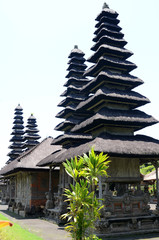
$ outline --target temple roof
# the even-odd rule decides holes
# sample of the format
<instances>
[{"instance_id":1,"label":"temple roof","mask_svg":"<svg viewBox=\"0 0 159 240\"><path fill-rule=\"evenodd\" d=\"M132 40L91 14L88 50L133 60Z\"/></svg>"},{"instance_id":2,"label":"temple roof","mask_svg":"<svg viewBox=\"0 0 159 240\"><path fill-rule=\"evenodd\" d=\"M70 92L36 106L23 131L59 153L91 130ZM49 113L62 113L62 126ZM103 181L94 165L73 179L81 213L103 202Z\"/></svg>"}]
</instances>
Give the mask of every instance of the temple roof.
<instances>
[{"instance_id":1,"label":"temple roof","mask_svg":"<svg viewBox=\"0 0 159 240\"><path fill-rule=\"evenodd\" d=\"M104 16L106 16L112 18L117 18L118 14L119 15L115 10L105 7L103 7L102 11L98 14L95 20L97 21L101 21L99 20Z\"/></svg>"},{"instance_id":2,"label":"temple roof","mask_svg":"<svg viewBox=\"0 0 159 240\"><path fill-rule=\"evenodd\" d=\"M103 44L110 44L112 46L116 46L123 47L128 43L123 39L124 38L120 39L113 37L105 35L101 37L97 42L96 41L96 37L92 40L95 41L96 43L94 44L91 48L91 50L95 51Z\"/></svg>"},{"instance_id":3,"label":"temple roof","mask_svg":"<svg viewBox=\"0 0 159 240\"><path fill-rule=\"evenodd\" d=\"M77 68L78 69L79 67L79 72L82 68L82 70L86 70L84 69L88 66L86 64L82 63L76 62L71 59L73 61L69 61L69 65L67 69L67 71L73 70L74 68L75 72Z\"/></svg>"},{"instance_id":4,"label":"temple roof","mask_svg":"<svg viewBox=\"0 0 159 240\"><path fill-rule=\"evenodd\" d=\"M111 69L112 70L117 70L121 72L122 73L126 73L126 74L133 70L137 67L135 64L130 62L131 61L115 59L105 56L101 56L98 60L97 63L85 71L85 76L93 76L95 77L99 72L100 71Z\"/></svg>"},{"instance_id":5,"label":"temple roof","mask_svg":"<svg viewBox=\"0 0 159 240\"><path fill-rule=\"evenodd\" d=\"M31 170L41 170L41 168L37 167L37 163L53 152L61 149L61 146L56 145L51 145L51 143L53 139L52 137L49 137L45 139L37 145L35 146L31 149L23 153L17 158L13 161L1 169L0 172L1 175L6 175L19 171Z\"/></svg>"},{"instance_id":6,"label":"temple roof","mask_svg":"<svg viewBox=\"0 0 159 240\"><path fill-rule=\"evenodd\" d=\"M15 109L15 113L17 110L20 115L22 113L19 113L23 111L23 109L19 103L18 105Z\"/></svg>"},{"instance_id":7,"label":"temple roof","mask_svg":"<svg viewBox=\"0 0 159 240\"><path fill-rule=\"evenodd\" d=\"M101 85L101 87L107 83L116 86L122 86L126 89L131 89L140 85L143 84L143 81L140 79L129 74L123 74L113 73L110 71L101 71L96 78L92 79L89 83L82 88L81 91L87 92L92 91L90 92L95 92Z\"/></svg>"},{"instance_id":8,"label":"temple roof","mask_svg":"<svg viewBox=\"0 0 159 240\"><path fill-rule=\"evenodd\" d=\"M70 77L66 82L64 85L65 87L69 87L67 86L72 85L77 86L78 85L82 86L89 82L90 80L85 78L77 77L73 76L75 77Z\"/></svg>"},{"instance_id":9,"label":"temple roof","mask_svg":"<svg viewBox=\"0 0 159 240\"><path fill-rule=\"evenodd\" d=\"M53 162L56 157L57 157L68 150L69 149L64 148L60 149L62 150L56 151L52 153L48 156L43 159L38 163L37 162L37 166L42 167L47 166Z\"/></svg>"},{"instance_id":10,"label":"temple roof","mask_svg":"<svg viewBox=\"0 0 159 240\"><path fill-rule=\"evenodd\" d=\"M101 24L102 23L106 22L110 24L117 24L121 21L116 18L110 17L109 15L109 17L104 15L104 17L103 15L95 26L97 28L99 28Z\"/></svg>"},{"instance_id":11,"label":"temple roof","mask_svg":"<svg viewBox=\"0 0 159 240\"><path fill-rule=\"evenodd\" d=\"M82 120L80 119L79 119L76 117L70 116L72 117L69 117L64 121L58 124L55 128L55 130L62 131L67 131L71 128L77 124Z\"/></svg>"},{"instance_id":12,"label":"temple roof","mask_svg":"<svg viewBox=\"0 0 159 240\"><path fill-rule=\"evenodd\" d=\"M64 96L68 97L67 96L69 97L71 94L73 96L74 94L75 98L78 97L79 98L81 94L78 92L80 91L82 86L79 86L69 85L67 88L60 96L64 97Z\"/></svg>"},{"instance_id":13,"label":"temple roof","mask_svg":"<svg viewBox=\"0 0 159 240\"><path fill-rule=\"evenodd\" d=\"M126 157L130 157L146 159L151 160L149 159L155 158L153 159L159 158L159 140L157 140L153 138L141 135L131 136L114 136L107 134L102 135L93 139L93 140L76 147L72 147L66 150L67 149L62 149L61 154L59 151L58 155L50 156L47 158L38 163L38 166L45 166L51 164L57 165L63 163L67 158L68 160L75 157L76 156L80 156L84 154L85 153L87 154L93 146L95 152L102 152L106 153L110 156L110 160L111 160L111 156Z\"/></svg>"},{"instance_id":14,"label":"temple roof","mask_svg":"<svg viewBox=\"0 0 159 240\"><path fill-rule=\"evenodd\" d=\"M86 99L85 95L84 97L83 94L69 94L71 95L67 96L67 98L66 98L59 103L58 106L63 107L65 107L73 103L72 102L73 100L75 105L76 103L76 105L81 101Z\"/></svg>"},{"instance_id":15,"label":"temple roof","mask_svg":"<svg viewBox=\"0 0 159 240\"><path fill-rule=\"evenodd\" d=\"M59 118L66 118L67 119L75 110L75 106L71 106L73 105L69 106L71 105L68 106L64 108L66 109L64 109L57 114L56 117Z\"/></svg>"},{"instance_id":16,"label":"temple roof","mask_svg":"<svg viewBox=\"0 0 159 240\"><path fill-rule=\"evenodd\" d=\"M72 145L72 141L75 144L80 142L81 143L91 140L92 140L92 136L87 134L82 134L84 135L71 133L69 132L70 133L66 133L62 135L60 135L57 137L53 139L52 144L56 144L60 145L59 144L64 146L65 145Z\"/></svg>"},{"instance_id":17,"label":"temple roof","mask_svg":"<svg viewBox=\"0 0 159 240\"><path fill-rule=\"evenodd\" d=\"M105 28L106 29L110 30L111 31L120 32L122 28L117 25L108 23L109 22L102 22L97 25L100 27L98 27L94 33L94 34L98 35L98 34L101 30Z\"/></svg>"},{"instance_id":18,"label":"temple roof","mask_svg":"<svg viewBox=\"0 0 159 240\"><path fill-rule=\"evenodd\" d=\"M136 131L141 129L147 126L150 126L158 122L156 119L149 115L139 110L115 110L109 109L105 107L106 108L101 109L91 117L77 125L72 129L72 132L80 131L91 131L92 128L98 128L102 126L106 126L108 125L124 127L126 126L132 128Z\"/></svg>"},{"instance_id":19,"label":"temple roof","mask_svg":"<svg viewBox=\"0 0 159 240\"><path fill-rule=\"evenodd\" d=\"M93 39L94 42L98 42L102 37L106 35L107 36L119 39L121 39L125 36L124 35L123 33L110 30L109 29L105 27L104 29L103 27Z\"/></svg>"},{"instance_id":20,"label":"temple roof","mask_svg":"<svg viewBox=\"0 0 159 240\"><path fill-rule=\"evenodd\" d=\"M97 106L101 105L101 102L111 102L115 104L121 105L125 104L129 106L130 109L132 109L140 106L150 102L147 98L136 92L132 91L126 91L115 89L111 89L104 87L96 91L95 94L90 97L84 101L80 102L81 103L77 106L76 110L81 109L81 110L90 109L88 110L92 109L97 108Z\"/></svg>"},{"instance_id":21,"label":"temple roof","mask_svg":"<svg viewBox=\"0 0 159 240\"><path fill-rule=\"evenodd\" d=\"M54 153L42 160L38 165L43 166L51 164L57 165L69 158L88 153L92 146L96 152L104 152L111 156L141 158L146 159L155 158L155 161L159 156L159 141L155 139L140 135L134 135L134 132L148 126L150 126L158 122L155 118L135 108L151 102L146 97L132 90L134 88L142 84L142 80L128 73L137 67L137 65L127 60L133 53L124 47L127 42L123 39L124 35L121 31L121 27L118 26L119 21L117 18L118 14L113 10L109 9L108 5L104 5L102 12L96 18L97 21L95 33L96 35L93 40L95 43L92 49L95 53L87 60L93 64L81 76L82 80L86 76L93 78L88 82L84 82L84 86L78 80L83 67L84 70L84 62L79 63L78 57L74 58L75 54L71 56L70 65L68 68L69 72L66 77L70 78L65 85L68 89L61 95L67 98L58 105L65 107L57 116L65 118L65 121L57 126L56 130L64 131L64 134L57 137L51 144L62 144L64 148L57 153ZM73 104L73 95L77 98ZM90 134L86 137L85 133ZM78 99L80 104L77 105ZM75 120L75 115L78 118Z\"/></svg>"},{"instance_id":22,"label":"temple roof","mask_svg":"<svg viewBox=\"0 0 159 240\"><path fill-rule=\"evenodd\" d=\"M124 48L111 46L106 44L102 44L90 58L88 58L88 61L94 63L96 63L98 61L99 57L105 53L106 53L107 57L109 54L111 57L115 56L113 57L119 56L117 57L124 60L134 54L130 51Z\"/></svg>"},{"instance_id":23,"label":"temple roof","mask_svg":"<svg viewBox=\"0 0 159 240\"><path fill-rule=\"evenodd\" d=\"M72 49L70 54L69 54L68 58L73 58L75 55L77 58L78 54L80 56L84 56L85 54L79 49L77 45L75 45L73 49Z\"/></svg>"}]
</instances>

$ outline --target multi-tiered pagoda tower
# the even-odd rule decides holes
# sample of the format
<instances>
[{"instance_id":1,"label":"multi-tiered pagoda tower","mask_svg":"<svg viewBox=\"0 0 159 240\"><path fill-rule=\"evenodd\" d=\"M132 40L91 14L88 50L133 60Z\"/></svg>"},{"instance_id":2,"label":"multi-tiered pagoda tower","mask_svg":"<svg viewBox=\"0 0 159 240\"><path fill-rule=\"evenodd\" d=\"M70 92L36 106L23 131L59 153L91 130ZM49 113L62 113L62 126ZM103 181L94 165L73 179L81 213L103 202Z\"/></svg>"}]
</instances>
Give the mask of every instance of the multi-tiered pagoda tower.
<instances>
[{"instance_id":1,"label":"multi-tiered pagoda tower","mask_svg":"<svg viewBox=\"0 0 159 240\"><path fill-rule=\"evenodd\" d=\"M86 136L87 133L90 136L86 143L77 141L76 144L72 142L67 149L63 149L59 153L45 159L38 164L39 166L54 165L60 165L60 169L64 168L61 163L64 161L89 152L92 146L97 153L103 152L107 153L110 157L111 162L108 170L109 178L101 178L98 190L99 197L103 200L104 207L102 210L101 218L96 225L96 233L100 236L106 236L124 233L158 231L159 225L159 218L158 211L154 212L150 211L149 204L149 194L146 187L143 191L141 185L140 164L147 162L151 162L158 168L156 163L159 159L159 141L147 136L136 134L137 131L157 123L158 121L151 116L138 109L140 107L150 102L147 98L136 92L134 88L142 84L142 80L132 75L131 71L135 69L136 65L127 59L133 54L125 48L126 42L119 26L118 13L110 8L105 3L103 9L96 19L97 21L93 47L91 48L94 52L92 56L87 60L93 65L85 71L84 76L89 77L90 81L79 88L78 98L85 96L85 99L80 99L79 104L74 105L74 109L69 110L69 118L80 115L83 117L70 126L69 122L69 134L79 135L79 139ZM59 189L60 197L58 194L54 213L55 221L61 210L64 202L60 200L62 195L62 189L68 186L70 179L62 169L59 184ZM157 205L159 208L159 200ZM69 101L65 100L65 103ZM65 131L65 129L59 128Z\"/></svg>"},{"instance_id":2,"label":"multi-tiered pagoda tower","mask_svg":"<svg viewBox=\"0 0 159 240\"><path fill-rule=\"evenodd\" d=\"M30 149L39 143L40 136L39 133L38 135L39 131L37 127L38 126L36 122L36 118L35 118L32 113L31 116L28 118L25 132L25 141L26 139L25 144L26 150L29 150Z\"/></svg>"},{"instance_id":3,"label":"multi-tiered pagoda tower","mask_svg":"<svg viewBox=\"0 0 159 240\"><path fill-rule=\"evenodd\" d=\"M9 159L7 162L7 164L14 160L15 159L22 153L25 147L24 146L24 137L23 114L23 110L19 103L18 105L15 109L13 126L12 130L13 128L12 134L11 132L12 137L9 141L13 143L8 148L12 150L8 153Z\"/></svg>"},{"instance_id":4,"label":"multi-tiered pagoda tower","mask_svg":"<svg viewBox=\"0 0 159 240\"><path fill-rule=\"evenodd\" d=\"M85 77L83 75L87 66L86 67L85 61L86 61L84 57L85 54L79 49L77 45L75 45L74 49L73 49L68 57L70 60L69 59L68 65L69 65L67 69L68 73L66 76L67 80L64 86L68 88L61 95L65 99L59 103L58 106L65 108L60 112L58 113L56 117L58 118L62 118L65 120L54 128L56 129L54 130L63 131L64 133L53 140L53 144L61 145L65 148L69 148L71 146L78 143L79 141L82 142L88 141L88 139L91 139L91 136L81 134L81 133L75 134L77 133L71 133L71 129L75 126L79 124L82 120L86 119L90 113L90 112L87 113L78 111L78 113L74 112L77 106L81 101L85 100L88 96L87 92L80 93L81 88L84 86L90 81Z\"/></svg>"}]
</instances>

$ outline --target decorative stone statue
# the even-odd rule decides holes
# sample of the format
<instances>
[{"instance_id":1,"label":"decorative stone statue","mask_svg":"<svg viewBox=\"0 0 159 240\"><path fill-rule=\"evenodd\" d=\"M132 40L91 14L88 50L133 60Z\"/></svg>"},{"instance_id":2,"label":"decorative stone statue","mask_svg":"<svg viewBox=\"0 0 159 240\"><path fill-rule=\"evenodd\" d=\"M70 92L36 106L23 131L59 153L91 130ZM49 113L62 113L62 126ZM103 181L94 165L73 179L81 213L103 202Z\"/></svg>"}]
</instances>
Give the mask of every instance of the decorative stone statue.
<instances>
[{"instance_id":1,"label":"decorative stone statue","mask_svg":"<svg viewBox=\"0 0 159 240\"><path fill-rule=\"evenodd\" d=\"M54 207L53 206L52 196L51 192L47 192L45 193L47 201L46 202L45 207L46 209L50 209Z\"/></svg>"}]
</instances>

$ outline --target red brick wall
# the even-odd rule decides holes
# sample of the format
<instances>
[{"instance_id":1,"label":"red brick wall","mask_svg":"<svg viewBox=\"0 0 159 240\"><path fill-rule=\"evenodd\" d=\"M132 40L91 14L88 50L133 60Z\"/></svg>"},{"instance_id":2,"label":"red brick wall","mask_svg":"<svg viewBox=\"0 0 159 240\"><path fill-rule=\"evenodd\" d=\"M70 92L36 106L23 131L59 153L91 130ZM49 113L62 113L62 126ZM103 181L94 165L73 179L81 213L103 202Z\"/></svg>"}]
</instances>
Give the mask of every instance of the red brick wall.
<instances>
[{"instance_id":1,"label":"red brick wall","mask_svg":"<svg viewBox=\"0 0 159 240\"><path fill-rule=\"evenodd\" d=\"M46 202L46 197L45 193L49 191L49 172L44 171L42 172L36 172L32 173L31 193L30 207L34 205L35 206L39 206L43 205L44 206ZM59 177L58 171L54 171L52 174L52 192L56 192L59 181L58 179Z\"/></svg>"}]
</instances>

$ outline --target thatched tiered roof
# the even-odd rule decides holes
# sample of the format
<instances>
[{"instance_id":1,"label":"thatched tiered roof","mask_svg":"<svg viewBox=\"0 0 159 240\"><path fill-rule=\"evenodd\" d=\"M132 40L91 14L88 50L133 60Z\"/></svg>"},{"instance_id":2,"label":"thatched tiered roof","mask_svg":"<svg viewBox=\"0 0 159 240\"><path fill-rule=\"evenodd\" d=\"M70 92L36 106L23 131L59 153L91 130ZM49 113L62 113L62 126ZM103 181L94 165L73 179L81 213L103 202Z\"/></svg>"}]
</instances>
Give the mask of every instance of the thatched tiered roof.
<instances>
[{"instance_id":1,"label":"thatched tiered roof","mask_svg":"<svg viewBox=\"0 0 159 240\"><path fill-rule=\"evenodd\" d=\"M68 135L64 137L62 135L53 140L62 143L66 140L72 141L72 145L57 154L53 154L39 163L39 167L49 164L60 164L67 159L86 153L93 147L96 152L104 152L111 156L131 158L132 157L147 161L159 158L159 141L149 137L140 135L135 135L135 132L143 128L157 123L158 121L151 116L137 109L137 108L151 102L146 97L132 90L144 82L137 77L130 74L137 66L133 63L127 60L133 53L125 48L126 42L120 26L118 26L119 20L117 19L118 13L104 5L104 7L96 19L97 21L95 35L93 39L95 43L91 49L94 51L93 55L87 60L93 64L85 71L84 76L88 76L92 78L88 83L84 85L81 89L76 86L72 87L67 84L68 88L64 95L71 94L74 88L79 90L79 95L87 94L87 98L80 100L77 106L71 104L70 98L60 104L67 107L59 113L58 117L66 117L70 119L76 115L71 114L81 115L80 121L74 121L75 125L71 125L70 131ZM80 139L88 134L88 138L85 143L73 141L73 137L72 133Z\"/></svg>"},{"instance_id":2,"label":"thatched tiered roof","mask_svg":"<svg viewBox=\"0 0 159 240\"><path fill-rule=\"evenodd\" d=\"M68 79L65 85L68 88L60 95L66 98L57 105L65 108L57 114L56 117L65 119L62 123L58 124L55 128L55 130L64 131L64 135L60 136L55 139L54 138L53 144L61 144L64 146L69 144L70 145L72 141L78 143L79 139L78 135L74 134L71 136L70 132L73 127L78 124L84 119L87 118L84 116L86 115L79 112L77 113L75 112L76 108L79 103L87 98L87 93L85 92L81 93L80 91L82 87L86 85L89 81L87 78L83 77L83 74L86 68L84 54L81 50L80 51L76 45L75 47L71 52L69 56L70 60L68 61L69 66L67 70L69 71L66 77ZM79 140L84 141L88 139L87 135L86 137L81 137ZM87 115L88 117L88 112Z\"/></svg>"},{"instance_id":3,"label":"thatched tiered roof","mask_svg":"<svg viewBox=\"0 0 159 240\"><path fill-rule=\"evenodd\" d=\"M9 159L7 162L8 163L12 161L18 157L23 152L25 148L24 143L25 139L24 138L24 133L23 110L19 103L18 105L15 109L14 118L13 126L12 130L13 128L12 134L11 132L12 137L9 141L13 143L8 148L12 150L8 153Z\"/></svg>"},{"instance_id":4,"label":"thatched tiered roof","mask_svg":"<svg viewBox=\"0 0 159 240\"><path fill-rule=\"evenodd\" d=\"M38 125L37 126L37 121L35 117L34 117L32 113L31 116L28 118L25 132L25 141L26 139L25 145L27 150L30 149L39 143L38 139L39 140L41 138L39 134L38 135L39 131L37 127Z\"/></svg>"},{"instance_id":5,"label":"thatched tiered roof","mask_svg":"<svg viewBox=\"0 0 159 240\"><path fill-rule=\"evenodd\" d=\"M107 134L101 134L101 135L93 139L93 140L75 147L72 147L68 149L64 149L60 152L57 153L59 154L53 154L44 159L40 162L39 161L38 166L45 166L49 164L53 164L56 165L60 164L67 159L73 158L75 156L81 156L85 153L87 154L90 150L92 146L97 153L103 152L107 153L111 157L115 157L136 158L140 158L141 160L148 161L158 158L159 154L159 140L157 140L153 138L142 135L130 136L118 136Z\"/></svg>"},{"instance_id":6,"label":"thatched tiered roof","mask_svg":"<svg viewBox=\"0 0 159 240\"><path fill-rule=\"evenodd\" d=\"M158 122L158 121L151 116L141 111L135 109L140 106L149 103L148 99L140 94L131 90L135 87L143 83L140 79L129 74L129 72L136 68L135 64L127 60L133 53L125 48L124 47L123 41L119 41L115 39L123 39L123 34L120 33L121 29L118 25L119 21L117 19L118 14L114 10L104 7L101 13L95 18L98 22L96 25L97 30L95 32L96 36L99 36L99 39L94 39L98 46L92 56L87 60L94 64L84 72L84 76L94 77L87 85L82 88L81 92L89 92L89 97L85 100L81 101L76 108L76 112L87 112L92 111L92 117L91 115L74 127L72 128L72 132L81 132L96 135L100 134L102 130L110 132L112 127L112 133L117 135L121 133L123 128L123 134L129 135L131 131L132 136L135 131L139 130L145 127L150 126ZM107 36L114 39L113 43L107 41ZM115 133L113 128L117 129ZM103 42L99 42L101 38ZM108 34L104 31L110 32Z\"/></svg>"},{"instance_id":7,"label":"thatched tiered roof","mask_svg":"<svg viewBox=\"0 0 159 240\"><path fill-rule=\"evenodd\" d=\"M0 170L0 175L4 175L3 176L20 171L37 170L41 170L41 168L37 167L37 163L43 159L48 156L53 152L60 150L61 150L61 146L55 146L51 145L51 143L53 139L52 137L48 137L38 144L27 151L23 153L17 158L13 161L4 167Z\"/></svg>"}]
</instances>

